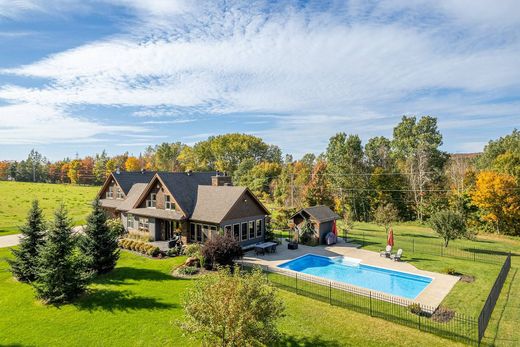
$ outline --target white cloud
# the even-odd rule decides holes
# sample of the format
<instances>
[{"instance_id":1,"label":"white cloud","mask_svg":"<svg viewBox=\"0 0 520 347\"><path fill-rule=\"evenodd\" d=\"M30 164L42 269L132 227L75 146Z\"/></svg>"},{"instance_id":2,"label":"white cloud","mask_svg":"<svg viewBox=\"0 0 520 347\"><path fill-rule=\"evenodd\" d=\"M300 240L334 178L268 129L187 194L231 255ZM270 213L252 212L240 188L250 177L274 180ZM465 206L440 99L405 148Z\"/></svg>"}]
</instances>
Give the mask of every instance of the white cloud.
<instances>
[{"instance_id":1,"label":"white cloud","mask_svg":"<svg viewBox=\"0 0 520 347\"><path fill-rule=\"evenodd\" d=\"M50 106L46 106L31 104L19 104L15 105L0 106L0 144L8 145L19 144L38 144L64 142L86 142L99 135L142 132L143 130L138 127L130 126L123 126L103 125L95 122L80 118L71 116L59 109Z\"/></svg>"}]
</instances>

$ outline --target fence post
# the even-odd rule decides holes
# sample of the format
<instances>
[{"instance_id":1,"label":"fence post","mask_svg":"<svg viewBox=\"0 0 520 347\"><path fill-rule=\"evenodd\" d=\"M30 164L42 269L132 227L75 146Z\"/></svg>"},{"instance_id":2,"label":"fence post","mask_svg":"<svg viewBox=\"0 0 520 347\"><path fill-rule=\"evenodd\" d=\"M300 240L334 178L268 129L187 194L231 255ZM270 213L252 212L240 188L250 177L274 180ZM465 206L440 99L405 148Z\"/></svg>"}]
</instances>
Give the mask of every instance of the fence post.
<instances>
[{"instance_id":1,"label":"fence post","mask_svg":"<svg viewBox=\"0 0 520 347\"><path fill-rule=\"evenodd\" d=\"M371 318L373 316L372 313L372 307L371 290L369 293L369 306L370 314Z\"/></svg>"}]
</instances>

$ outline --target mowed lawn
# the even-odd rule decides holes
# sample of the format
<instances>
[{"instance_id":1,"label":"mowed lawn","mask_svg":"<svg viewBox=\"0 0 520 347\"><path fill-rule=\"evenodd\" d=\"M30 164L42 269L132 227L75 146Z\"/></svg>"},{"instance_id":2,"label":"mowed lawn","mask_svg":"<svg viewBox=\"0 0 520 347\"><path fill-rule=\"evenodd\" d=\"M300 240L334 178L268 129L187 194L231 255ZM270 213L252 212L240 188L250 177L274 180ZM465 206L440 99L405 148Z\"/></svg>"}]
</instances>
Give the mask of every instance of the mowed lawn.
<instances>
[{"instance_id":1,"label":"mowed lawn","mask_svg":"<svg viewBox=\"0 0 520 347\"><path fill-rule=\"evenodd\" d=\"M99 190L99 187L89 186L81 186L58 184L15 182L0 181L0 236L17 233L19 232L19 226L23 224L32 200L38 199L47 219L51 219L54 211L62 201L69 210L71 219L75 225L83 224L90 210L90 204Z\"/></svg>"},{"instance_id":2,"label":"mowed lawn","mask_svg":"<svg viewBox=\"0 0 520 347\"><path fill-rule=\"evenodd\" d=\"M402 244L405 249L410 249L409 241L413 237L416 243L416 253L404 252L404 260L421 269L436 272L443 272L448 268L452 268L461 273L474 276L475 280L472 284L459 281L441 304L457 311L474 317L478 316L499 272L501 264L492 264L466 259L458 259L427 254L421 252L428 244L437 245L442 242L434 231L427 227L408 223L394 225L395 243L396 250ZM458 240L450 242L448 248L456 248L462 250L477 249L488 254L498 254L501 260L508 252L512 253L512 267L488 327L483 341L484 345L511 346L520 346L520 294L520 274L518 274L520 258L520 238L489 234L479 234L475 240ZM380 251L386 239L386 235L383 228L370 223L356 223L352 235L359 241L364 232L365 249ZM432 246L435 251L439 248Z\"/></svg>"}]
</instances>

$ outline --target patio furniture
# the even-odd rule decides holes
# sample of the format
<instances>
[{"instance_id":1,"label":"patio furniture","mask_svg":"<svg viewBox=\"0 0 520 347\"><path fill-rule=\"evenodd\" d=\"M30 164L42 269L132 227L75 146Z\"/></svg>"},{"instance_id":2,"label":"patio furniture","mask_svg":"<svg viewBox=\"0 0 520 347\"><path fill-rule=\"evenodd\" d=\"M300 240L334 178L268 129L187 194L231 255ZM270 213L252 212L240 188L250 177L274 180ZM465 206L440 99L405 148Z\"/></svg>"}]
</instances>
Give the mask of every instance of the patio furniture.
<instances>
[{"instance_id":1,"label":"patio furniture","mask_svg":"<svg viewBox=\"0 0 520 347\"><path fill-rule=\"evenodd\" d=\"M287 249L294 250L298 249L298 243L293 242L289 242L287 246L289 248Z\"/></svg>"},{"instance_id":2,"label":"patio furniture","mask_svg":"<svg viewBox=\"0 0 520 347\"><path fill-rule=\"evenodd\" d=\"M267 252L271 251L274 246L274 250L275 249L277 244L274 242L262 242L264 243L259 243L254 245L255 252L257 255L262 254L262 255L266 253Z\"/></svg>"},{"instance_id":3,"label":"patio furniture","mask_svg":"<svg viewBox=\"0 0 520 347\"><path fill-rule=\"evenodd\" d=\"M391 254L392 246L388 245L387 244L385 251L380 252L380 256L388 258L390 258Z\"/></svg>"},{"instance_id":4,"label":"patio furniture","mask_svg":"<svg viewBox=\"0 0 520 347\"><path fill-rule=\"evenodd\" d=\"M391 259L395 261L400 261L402 256L403 251L402 249L398 249L397 253L393 255L390 256Z\"/></svg>"}]
</instances>

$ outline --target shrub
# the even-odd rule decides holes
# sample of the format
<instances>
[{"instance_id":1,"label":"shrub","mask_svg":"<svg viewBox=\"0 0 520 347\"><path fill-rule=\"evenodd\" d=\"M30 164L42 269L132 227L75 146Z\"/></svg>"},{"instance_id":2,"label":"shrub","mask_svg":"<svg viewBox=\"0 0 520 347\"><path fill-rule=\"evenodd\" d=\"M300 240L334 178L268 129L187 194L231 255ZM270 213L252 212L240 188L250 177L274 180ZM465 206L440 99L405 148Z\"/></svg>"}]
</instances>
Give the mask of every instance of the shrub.
<instances>
[{"instance_id":1,"label":"shrub","mask_svg":"<svg viewBox=\"0 0 520 347\"><path fill-rule=\"evenodd\" d=\"M191 243L193 244L189 244L184 247L184 255L186 255L188 257L198 257L201 253L201 245L196 243Z\"/></svg>"},{"instance_id":2,"label":"shrub","mask_svg":"<svg viewBox=\"0 0 520 347\"><path fill-rule=\"evenodd\" d=\"M418 315L420 315L422 313L422 309L420 305L421 304L415 303L408 305L408 310L412 313Z\"/></svg>"},{"instance_id":3,"label":"shrub","mask_svg":"<svg viewBox=\"0 0 520 347\"><path fill-rule=\"evenodd\" d=\"M461 275L453 268L450 267L443 269L443 272L450 275L456 275L454 276Z\"/></svg>"},{"instance_id":4,"label":"shrub","mask_svg":"<svg viewBox=\"0 0 520 347\"><path fill-rule=\"evenodd\" d=\"M452 310L442 306L439 306L435 312L433 314L431 318L435 321L438 322L447 322L451 320L454 316L456 312Z\"/></svg>"},{"instance_id":5,"label":"shrub","mask_svg":"<svg viewBox=\"0 0 520 347\"><path fill-rule=\"evenodd\" d=\"M218 234L207 240L202 249L202 256L206 267L211 268L217 265L225 266L232 265L234 260L243 256L243 252L239 242L229 235L222 235Z\"/></svg>"},{"instance_id":6,"label":"shrub","mask_svg":"<svg viewBox=\"0 0 520 347\"><path fill-rule=\"evenodd\" d=\"M106 225L110 231L116 235L121 236L125 233L125 231L124 227L119 218L113 218L111 219L107 219L106 221Z\"/></svg>"},{"instance_id":7,"label":"shrub","mask_svg":"<svg viewBox=\"0 0 520 347\"><path fill-rule=\"evenodd\" d=\"M216 274L205 276L198 280L193 289L186 292L183 303L186 320L180 324L182 329L188 334L199 336L203 339L202 344L209 346L240 346L273 345L279 335L276 322L283 315L284 303L277 297L275 288L258 268L251 273L243 273L237 268L233 272L228 268L223 268Z\"/></svg>"},{"instance_id":8,"label":"shrub","mask_svg":"<svg viewBox=\"0 0 520 347\"><path fill-rule=\"evenodd\" d=\"M178 249L176 248L173 248L169 249L166 253L166 255L170 257L174 257L178 255Z\"/></svg>"}]
</instances>

